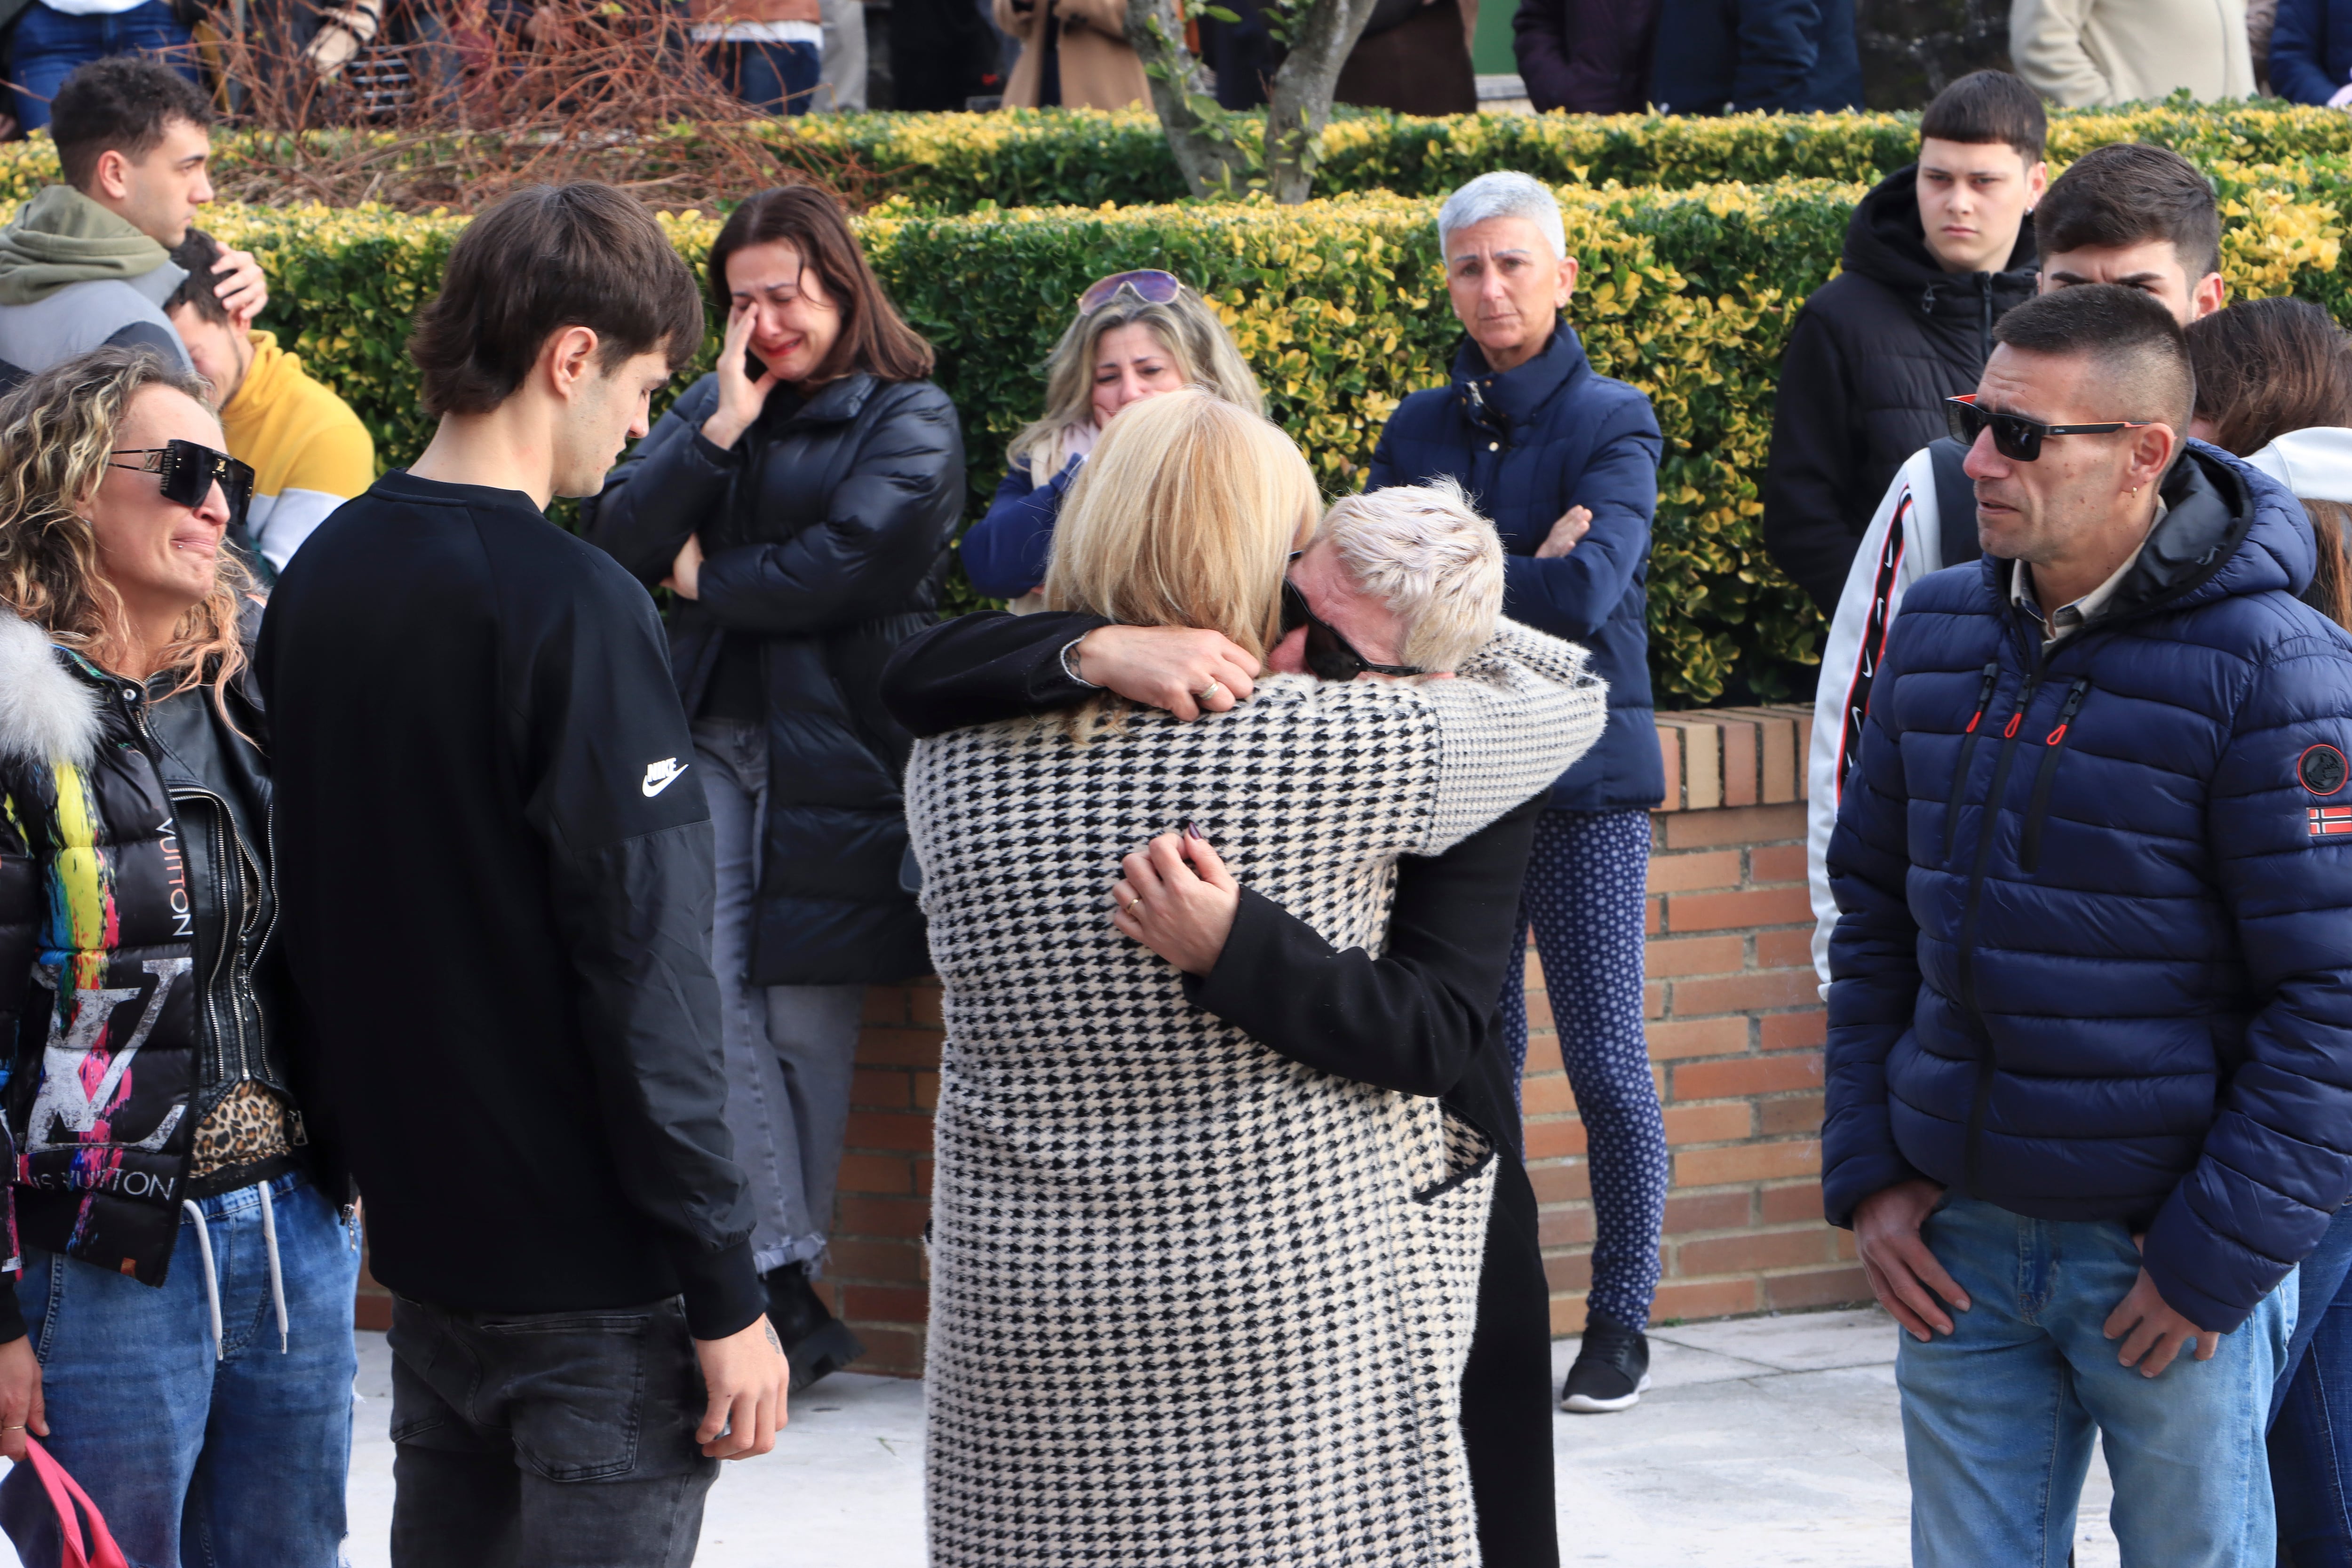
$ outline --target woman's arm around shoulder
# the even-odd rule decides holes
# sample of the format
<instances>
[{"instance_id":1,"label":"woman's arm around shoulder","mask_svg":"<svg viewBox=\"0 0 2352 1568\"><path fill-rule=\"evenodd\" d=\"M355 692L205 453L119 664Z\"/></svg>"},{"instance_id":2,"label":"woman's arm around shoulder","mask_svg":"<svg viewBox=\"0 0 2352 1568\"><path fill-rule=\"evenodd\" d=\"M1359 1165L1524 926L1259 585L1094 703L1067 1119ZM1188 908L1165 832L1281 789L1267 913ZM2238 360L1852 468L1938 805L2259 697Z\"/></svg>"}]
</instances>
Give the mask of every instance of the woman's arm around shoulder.
<instances>
[{"instance_id":1,"label":"woman's arm around shoulder","mask_svg":"<svg viewBox=\"0 0 2352 1568\"><path fill-rule=\"evenodd\" d=\"M1435 723L1438 757L1428 841L1410 847L1411 854L1436 855L1548 786L1597 742L1607 721L1607 682L1593 672L1584 648L1506 619L1487 644L1464 663L1455 679L1428 680L1420 685Z\"/></svg>"},{"instance_id":2,"label":"woman's arm around shoulder","mask_svg":"<svg viewBox=\"0 0 2352 1568\"><path fill-rule=\"evenodd\" d=\"M599 494L582 503L582 535L609 553L643 584L656 584L668 575L681 546L709 519L742 461L741 442L731 450L717 447L699 430L716 404L717 376L706 375L681 395L647 435L612 471Z\"/></svg>"}]
</instances>

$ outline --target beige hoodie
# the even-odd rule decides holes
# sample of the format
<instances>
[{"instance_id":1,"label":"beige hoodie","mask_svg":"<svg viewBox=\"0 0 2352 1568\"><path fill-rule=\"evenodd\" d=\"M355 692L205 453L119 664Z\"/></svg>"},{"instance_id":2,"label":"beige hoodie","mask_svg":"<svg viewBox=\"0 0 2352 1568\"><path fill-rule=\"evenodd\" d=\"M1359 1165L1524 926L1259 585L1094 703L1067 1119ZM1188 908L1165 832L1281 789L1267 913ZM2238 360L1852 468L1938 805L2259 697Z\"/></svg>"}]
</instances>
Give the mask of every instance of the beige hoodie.
<instances>
[{"instance_id":1,"label":"beige hoodie","mask_svg":"<svg viewBox=\"0 0 2352 1568\"><path fill-rule=\"evenodd\" d=\"M2011 52L2018 75L2060 107L2077 107L2161 99L2184 87L2200 101L2250 97L2255 90L2243 0L2016 0L2011 14Z\"/></svg>"}]
</instances>

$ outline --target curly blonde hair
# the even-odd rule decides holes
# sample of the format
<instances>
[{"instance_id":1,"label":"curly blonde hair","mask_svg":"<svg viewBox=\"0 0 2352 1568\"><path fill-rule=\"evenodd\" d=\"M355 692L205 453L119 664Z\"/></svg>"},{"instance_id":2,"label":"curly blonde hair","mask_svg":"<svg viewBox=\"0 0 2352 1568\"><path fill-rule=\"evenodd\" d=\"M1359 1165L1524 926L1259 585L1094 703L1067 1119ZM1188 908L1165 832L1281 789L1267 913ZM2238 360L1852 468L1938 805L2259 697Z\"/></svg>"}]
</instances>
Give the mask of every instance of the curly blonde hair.
<instances>
[{"instance_id":1,"label":"curly blonde hair","mask_svg":"<svg viewBox=\"0 0 2352 1568\"><path fill-rule=\"evenodd\" d=\"M104 347L37 373L0 400L0 605L43 629L55 641L110 669L126 631L121 596L99 569L95 530L83 515L116 448L121 426L136 394L150 386L170 387L209 407L209 392L204 381L173 369L145 348ZM257 587L246 566L226 547L218 554L213 588L176 625L157 672L178 675L166 697L202 684L213 687L215 704L246 659L239 626L240 606Z\"/></svg>"}]
</instances>

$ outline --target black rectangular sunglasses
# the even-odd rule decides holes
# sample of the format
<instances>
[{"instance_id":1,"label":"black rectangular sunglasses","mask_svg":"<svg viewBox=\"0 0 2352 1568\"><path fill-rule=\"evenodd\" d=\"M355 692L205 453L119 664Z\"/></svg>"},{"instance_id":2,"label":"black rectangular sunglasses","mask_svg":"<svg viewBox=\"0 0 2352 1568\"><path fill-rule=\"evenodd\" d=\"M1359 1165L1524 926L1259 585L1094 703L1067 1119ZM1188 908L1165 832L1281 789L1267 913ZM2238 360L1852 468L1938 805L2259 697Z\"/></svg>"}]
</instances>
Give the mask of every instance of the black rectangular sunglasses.
<instances>
[{"instance_id":1,"label":"black rectangular sunglasses","mask_svg":"<svg viewBox=\"0 0 2352 1568\"><path fill-rule=\"evenodd\" d=\"M1975 406L1975 394L1947 397L1944 405L1949 436L1963 446L1973 446L1979 434L1990 427L1996 449L2001 456L2016 462L2038 461L2043 439L2057 436L2103 434L2148 426L2153 421L2123 421L2061 426L2045 424L2020 415L1987 411Z\"/></svg>"},{"instance_id":2,"label":"black rectangular sunglasses","mask_svg":"<svg viewBox=\"0 0 2352 1568\"><path fill-rule=\"evenodd\" d=\"M115 458L141 458L139 462L110 462L108 467L158 474L162 495L173 503L193 509L201 505L215 482L222 487L233 523L243 523L254 486L255 469L227 454L186 439L173 438L158 448L116 448Z\"/></svg>"},{"instance_id":3,"label":"black rectangular sunglasses","mask_svg":"<svg viewBox=\"0 0 2352 1568\"><path fill-rule=\"evenodd\" d=\"M1364 658L1339 632L1314 614L1302 593L1286 577L1282 584L1282 631L1286 635L1302 626L1307 628L1305 646L1306 663L1314 674L1324 680L1347 681L1364 672L1392 676L1414 676L1428 673L1418 667L1378 664Z\"/></svg>"}]
</instances>

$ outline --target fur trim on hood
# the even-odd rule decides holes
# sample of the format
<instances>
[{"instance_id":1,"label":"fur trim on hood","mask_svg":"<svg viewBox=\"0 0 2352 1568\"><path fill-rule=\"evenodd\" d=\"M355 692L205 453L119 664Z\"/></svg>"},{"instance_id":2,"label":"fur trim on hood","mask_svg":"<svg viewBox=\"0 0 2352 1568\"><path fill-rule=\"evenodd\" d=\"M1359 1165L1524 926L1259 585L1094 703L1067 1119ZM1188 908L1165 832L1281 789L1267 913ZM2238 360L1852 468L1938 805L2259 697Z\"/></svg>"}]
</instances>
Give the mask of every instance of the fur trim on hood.
<instances>
[{"instance_id":1,"label":"fur trim on hood","mask_svg":"<svg viewBox=\"0 0 2352 1568\"><path fill-rule=\"evenodd\" d=\"M29 622L0 611L0 761L45 764L61 761L86 767L96 758L100 733L100 696L63 667L46 633Z\"/></svg>"}]
</instances>

